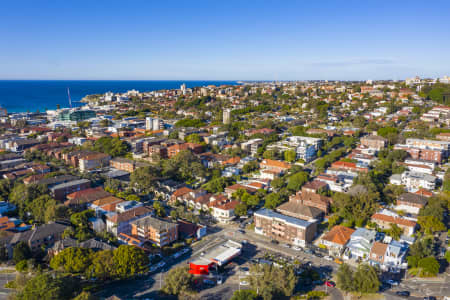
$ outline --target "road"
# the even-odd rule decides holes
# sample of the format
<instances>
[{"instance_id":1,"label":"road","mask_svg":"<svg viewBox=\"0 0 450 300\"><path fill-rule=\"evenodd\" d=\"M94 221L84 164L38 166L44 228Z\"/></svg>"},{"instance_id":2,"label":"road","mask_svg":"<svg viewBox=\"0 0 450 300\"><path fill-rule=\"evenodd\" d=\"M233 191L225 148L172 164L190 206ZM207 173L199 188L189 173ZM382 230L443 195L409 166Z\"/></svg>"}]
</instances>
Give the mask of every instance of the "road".
<instances>
[{"instance_id":1,"label":"road","mask_svg":"<svg viewBox=\"0 0 450 300\"><path fill-rule=\"evenodd\" d=\"M5 288L4 287L5 284L10 281L15 280L16 276L15 270L13 273L0 273L0 300L4 300L8 299L8 297L13 291L13 290ZM4 269L0 269L1 272Z\"/></svg>"},{"instance_id":2,"label":"road","mask_svg":"<svg viewBox=\"0 0 450 300\"><path fill-rule=\"evenodd\" d=\"M335 263L304 252L295 250L271 243L269 239L254 233L253 231L247 230L243 233L239 232L237 226L221 226L220 228L216 228L209 234L200 241L192 245L192 252L176 261L170 258L165 258L166 265L163 270L149 276L146 276L139 280L134 280L130 282L116 283L112 286L104 289L100 296L110 296L114 294L121 296L145 299L146 298L156 298L160 287L164 285L164 279L167 275L168 270L175 266L181 266L198 257L204 252L230 239L242 242L244 239L248 242L244 248L241 256L234 260L239 266L251 260L257 254L268 251L282 255L303 262L311 262L314 268L331 277L337 270L339 265ZM403 280L399 286L382 292L386 299L405 299L395 295L395 292L401 290L407 290L411 292L411 297L407 299L423 299L423 297L428 295L437 296L450 296L450 285L448 273L438 281L415 279ZM215 286L199 292L198 296L202 299L230 299L232 294L240 288L250 288L250 286L240 286L236 275L225 279L223 284ZM332 300L343 300L344 298L341 292L335 288L327 288ZM316 290L325 290L324 286L317 286Z\"/></svg>"}]
</instances>

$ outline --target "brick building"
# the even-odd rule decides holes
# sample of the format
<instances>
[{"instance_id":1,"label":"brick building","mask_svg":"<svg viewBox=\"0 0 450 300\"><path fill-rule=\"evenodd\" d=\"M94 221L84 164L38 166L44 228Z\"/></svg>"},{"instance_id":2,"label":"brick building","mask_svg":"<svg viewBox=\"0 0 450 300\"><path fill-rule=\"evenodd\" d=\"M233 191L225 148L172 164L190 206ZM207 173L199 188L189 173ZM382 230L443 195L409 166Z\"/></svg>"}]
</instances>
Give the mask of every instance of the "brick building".
<instances>
[{"instance_id":1,"label":"brick building","mask_svg":"<svg viewBox=\"0 0 450 300\"><path fill-rule=\"evenodd\" d=\"M282 242L300 246L304 246L312 241L316 233L317 227L316 223L303 220L281 214L265 208L263 208L254 213L255 233L257 233Z\"/></svg>"},{"instance_id":2,"label":"brick building","mask_svg":"<svg viewBox=\"0 0 450 300\"><path fill-rule=\"evenodd\" d=\"M131 223L132 228L131 231L132 235L138 236L138 237L146 239L154 243L160 247L170 244L178 239L178 224L165 220L148 216L135 221Z\"/></svg>"}]
</instances>

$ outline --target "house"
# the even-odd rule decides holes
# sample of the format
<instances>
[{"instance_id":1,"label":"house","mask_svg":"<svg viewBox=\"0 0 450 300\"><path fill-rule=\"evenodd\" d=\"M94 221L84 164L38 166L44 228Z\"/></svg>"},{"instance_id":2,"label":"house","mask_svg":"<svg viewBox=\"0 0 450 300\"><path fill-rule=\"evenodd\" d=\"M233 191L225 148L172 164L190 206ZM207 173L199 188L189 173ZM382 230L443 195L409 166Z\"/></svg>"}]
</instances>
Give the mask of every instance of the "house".
<instances>
[{"instance_id":1,"label":"house","mask_svg":"<svg viewBox=\"0 0 450 300\"><path fill-rule=\"evenodd\" d=\"M131 222L131 234L150 241L160 247L170 244L178 239L178 224L170 222L170 221L153 217L151 216L145 216L147 217L140 218Z\"/></svg>"},{"instance_id":2,"label":"house","mask_svg":"<svg viewBox=\"0 0 450 300\"><path fill-rule=\"evenodd\" d=\"M220 223L227 224L231 222L235 217L234 211L236 206L240 203L236 200L232 200L223 195L214 195L211 199L211 201L209 205L212 210L212 215L215 220Z\"/></svg>"},{"instance_id":3,"label":"house","mask_svg":"<svg viewBox=\"0 0 450 300\"><path fill-rule=\"evenodd\" d=\"M50 188L50 192L53 198L60 201L64 200L67 195L75 192L90 188L91 183L90 180L86 179L77 179L79 180L75 180L59 184L54 186Z\"/></svg>"},{"instance_id":4,"label":"house","mask_svg":"<svg viewBox=\"0 0 450 300\"><path fill-rule=\"evenodd\" d=\"M413 172L409 171L405 171L401 176L402 180L402 184L405 185L409 192L410 191L416 191L422 188L424 188L428 190L433 190L435 189L436 181L436 177L428 174Z\"/></svg>"},{"instance_id":5,"label":"house","mask_svg":"<svg viewBox=\"0 0 450 300\"><path fill-rule=\"evenodd\" d=\"M360 141L362 145L369 148L369 149L373 149L380 150L385 148L387 144L387 139L377 135L369 135L360 139Z\"/></svg>"},{"instance_id":6,"label":"house","mask_svg":"<svg viewBox=\"0 0 450 300\"><path fill-rule=\"evenodd\" d=\"M176 144L171 146L167 148L167 154L169 158L170 158L178 154L179 152L189 150L196 154L199 154L203 152L203 146L198 144L192 143L185 143L181 144Z\"/></svg>"},{"instance_id":7,"label":"house","mask_svg":"<svg viewBox=\"0 0 450 300\"><path fill-rule=\"evenodd\" d=\"M257 189L237 183L236 184L229 186L225 188L225 195L226 193L228 197L231 198L234 193L241 189L246 191L247 193L252 194L256 193L257 191Z\"/></svg>"},{"instance_id":8,"label":"house","mask_svg":"<svg viewBox=\"0 0 450 300\"><path fill-rule=\"evenodd\" d=\"M287 171L291 168L291 165L288 163L281 161L268 159L264 159L260 164L260 168L263 170L268 170L275 171L281 173L283 173Z\"/></svg>"},{"instance_id":9,"label":"house","mask_svg":"<svg viewBox=\"0 0 450 300\"><path fill-rule=\"evenodd\" d=\"M326 246L329 251L332 255L340 256L344 250L346 245L355 231L354 229L339 225L335 225L330 231L323 235L321 239L320 238L320 243Z\"/></svg>"},{"instance_id":10,"label":"house","mask_svg":"<svg viewBox=\"0 0 450 300\"><path fill-rule=\"evenodd\" d=\"M97 216L99 216L108 212L115 212L117 204L118 204L125 201L121 199L111 195L106 197L98 199L88 204L89 209L91 209L95 211Z\"/></svg>"},{"instance_id":11,"label":"house","mask_svg":"<svg viewBox=\"0 0 450 300\"><path fill-rule=\"evenodd\" d=\"M311 192L311 188L307 187L302 187L302 190L297 192L296 194L289 197L289 201L308 206L317 208L321 210L326 214L328 213L330 206L332 202L332 198L315 193Z\"/></svg>"},{"instance_id":12,"label":"house","mask_svg":"<svg viewBox=\"0 0 450 300\"><path fill-rule=\"evenodd\" d=\"M403 218L396 214L388 211L386 213L382 212L376 213L371 217L371 221L375 223L382 229L387 229L391 228L392 224L395 224L402 229L404 235L410 236L414 234L417 223L414 221L404 218Z\"/></svg>"},{"instance_id":13,"label":"house","mask_svg":"<svg viewBox=\"0 0 450 300\"><path fill-rule=\"evenodd\" d=\"M331 168L335 170L349 171L354 173L358 173L363 172L361 173L366 173L368 172L368 168L358 163L349 162L343 161L338 161L331 164Z\"/></svg>"},{"instance_id":14,"label":"house","mask_svg":"<svg viewBox=\"0 0 450 300\"><path fill-rule=\"evenodd\" d=\"M80 206L88 204L86 203L91 203L98 199L105 198L111 196L110 193L106 192L102 187L98 187L94 188L87 188L87 189L68 194L66 197L68 199L63 203L67 206Z\"/></svg>"},{"instance_id":15,"label":"house","mask_svg":"<svg viewBox=\"0 0 450 300\"><path fill-rule=\"evenodd\" d=\"M344 257L365 259L369 257L373 242L375 241L376 233L375 231L368 230L364 228L358 228L351 236L344 254Z\"/></svg>"},{"instance_id":16,"label":"house","mask_svg":"<svg viewBox=\"0 0 450 300\"><path fill-rule=\"evenodd\" d=\"M391 270L406 269L407 267L406 258L409 246L407 244L397 241L393 240L388 244L384 258L384 268Z\"/></svg>"},{"instance_id":17,"label":"house","mask_svg":"<svg viewBox=\"0 0 450 300\"><path fill-rule=\"evenodd\" d=\"M384 263L385 256L388 245L380 242L375 241L373 244L371 250L370 248L369 260L372 265L383 265Z\"/></svg>"},{"instance_id":18,"label":"house","mask_svg":"<svg viewBox=\"0 0 450 300\"><path fill-rule=\"evenodd\" d=\"M173 194L172 194L169 202L172 204L176 203L177 201L180 202L184 202L185 195L187 195L192 192L195 191L190 188L186 187L182 187L173 192Z\"/></svg>"},{"instance_id":19,"label":"house","mask_svg":"<svg viewBox=\"0 0 450 300\"><path fill-rule=\"evenodd\" d=\"M302 187L302 191L309 193L316 193L316 194L327 191L328 190L328 186L327 183L324 182L319 180L314 180L304 184Z\"/></svg>"},{"instance_id":20,"label":"house","mask_svg":"<svg viewBox=\"0 0 450 300\"><path fill-rule=\"evenodd\" d=\"M94 251L109 250L113 250L117 248L109 243L106 243L95 238L89 239L83 242L80 242L75 239L69 237L64 239L57 241L49 251L49 255L52 256L56 255L65 249L72 247L86 248Z\"/></svg>"},{"instance_id":21,"label":"house","mask_svg":"<svg viewBox=\"0 0 450 300\"><path fill-rule=\"evenodd\" d=\"M395 210L400 211L404 211L408 213L414 214L418 214L421 208L422 208L427 204L428 200L427 198L421 195L412 193L402 193L398 198L396 202Z\"/></svg>"},{"instance_id":22,"label":"house","mask_svg":"<svg viewBox=\"0 0 450 300\"><path fill-rule=\"evenodd\" d=\"M14 235L10 235L0 239L0 244L5 246L8 252L9 257L12 258L14 246L21 242L25 242L30 248L33 252L43 248L41 247L49 247L53 245L56 241L60 240L62 235L64 231L68 226L60 223L53 222L53 223L44 224L33 229L27 231L15 233Z\"/></svg>"},{"instance_id":23,"label":"house","mask_svg":"<svg viewBox=\"0 0 450 300\"><path fill-rule=\"evenodd\" d=\"M108 216L106 220L106 227L107 231L112 233L117 236L119 233L123 233L128 234L132 233L132 222L153 214L153 210L143 206L140 206L124 212L122 213L117 213L111 216Z\"/></svg>"},{"instance_id":24,"label":"house","mask_svg":"<svg viewBox=\"0 0 450 300\"><path fill-rule=\"evenodd\" d=\"M284 215L265 208L263 208L254 213L255 233L260 234L279 241L299 246L304 246L312 241L316 233L317 229L316 222L311 222Z\"/></svg>"},{"instance_id":25,"label":"house","mask_svg":"<svg viewBox=\"0 0 450 300\"><path fill-rule=\"evenodd\" d=\"M187 238L191 238L200 239L207 234L207 230L206 226L201 225L183 220L177 220L179 236L184 239Z\"/></svg>"},{"instance_id":26,"label":"house","mask_svg":"<svg viewBox=\"0 0 450 300\"><path fill-rule=\"evenodd\" d=\"M132 209L143 206L143 204L142 202L134 201L124 201L117 204L116 205L116 212L121 213L125 212Z\"/></svg>"},{"instance_id":27,"label":"house","mask_svg":"<svg viewBox=\"0 0 450 300\"><path fill-rule=\"evenodd\" d=\"M276 208L276 211L282 214L300 219L310 221L316 221L322 219L324 212L318 208L304 205L299 203L295 201L289 201L282 204Z\"/></svg>"}]
</instances>

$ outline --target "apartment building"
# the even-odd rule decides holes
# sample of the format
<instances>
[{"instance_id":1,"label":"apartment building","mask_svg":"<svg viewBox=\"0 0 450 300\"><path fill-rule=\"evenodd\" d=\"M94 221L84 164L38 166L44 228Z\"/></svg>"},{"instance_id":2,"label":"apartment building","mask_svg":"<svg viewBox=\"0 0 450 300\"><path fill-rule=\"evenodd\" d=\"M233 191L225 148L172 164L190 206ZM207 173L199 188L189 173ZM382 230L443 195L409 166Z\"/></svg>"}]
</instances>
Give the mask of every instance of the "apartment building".
<instances>
[{"instance_id":1,"label":"apartment building","mask_svg":"<svg viewBox=\"0 0 450 300\"><path fill-rule=\"evenodd\" d=\"M255 233L260 234L279 241L299 246L304 246L312 241L317 231L317 226L315 222L311 222L284 215L265 208L263 208L254 213Z\"/></svg>"},{"instance_id":2,"label":"apartment building","mask_svg":"<svg viewBox=\"0 0 450 300\"><path fill-rule=\"evenodd\" d=\"M290 136L284 140L275 143L268 146L267 149L282 152L282 153L288 150L294 150L297 155L297 159L301 159L305 161L305 162L309 162L315 158L317 152L322 144L323 140L319 138L306 137L300 136Z\"/></svg>"},{"instance_id":3,"label":"apartment building","mask_svg":"<svg viewBox=\"0 0 450 300\"><path fill-rule=\"evenodd\" d=\"M178 224L170 222L170 221L153 217L151 216L147 216L134 221L131 224L132 229L131 230L132 235L148 240L160 247L170 244L178 239Z\"/></svg>"},{"instance_id":4,"label":"apartment building","mask_svg":"<svg viewBox=\"0 0 450 300\"><path fill-rule=\"evenodd\" d=\"M368 149L373 149L380 150L385 148L387 144L387 140L384 138L380 136L374 135L369 135L360 139L361 144L364 146L370 148Z\"/></svg>"}]
</instances>

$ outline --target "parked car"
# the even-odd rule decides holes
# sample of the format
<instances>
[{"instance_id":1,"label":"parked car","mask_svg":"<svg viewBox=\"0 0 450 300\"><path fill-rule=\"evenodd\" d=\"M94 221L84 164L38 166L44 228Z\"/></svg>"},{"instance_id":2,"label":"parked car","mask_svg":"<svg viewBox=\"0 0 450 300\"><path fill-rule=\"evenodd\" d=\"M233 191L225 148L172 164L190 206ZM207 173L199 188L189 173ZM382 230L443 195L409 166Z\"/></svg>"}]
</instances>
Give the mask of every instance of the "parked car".
<instances>
[{"instance_id":1,"label":"parked car","mask_svg":"<svg viewBox=\"0 0 450 300\"><path fill-rule=\"evenodd\" d=\"M325 281L325 285L329 287L334 287L337 285L332 281Z\"/></svg>"},{"instance_id":2,"label":"parked car","mask_svg":"<svg viewBox=\"0 0 450 300\"><path fill-rule=\"evenodd\" d=\"M306 248L304 251L305 253L310 254L314 254L314 251L312 249Z\"/></svg>"},{"instance_id":3,"label":"parked car","mask_svg":"<svg viewBox=\"0 0 450 300\"><path fill-rule=\"evenodd\" d=\"M398 286L399 284L400 283L391 279L386 281L386 282L392 286Z\"/></svg>"},{"instance_id":4,"label":"parked car","mask_svg":"<svg viewBox=\"0 0 450 300\"><path fill-rule=\"evenodd\" d=\"M294 246L292 249L297 251L301 251L302 249L302 248L298 246Z\"/></svg>"},{"instance_id":5,"label":"parked car","mask_svg":"<svg viewBox=\"0 0 450 300\"><path fill-rule=\"evenodd\" d=\"M241 230L243 229L237 231L240 232L238 233L245 234L245 230Z\"/></svg>"},{"instance_id":6,"label":"parked car","mask_svg":"<svg viewBox=\"0 0 450 300\"><path fill-rule=\"evenodd\" d=\"M249 285L249 282L245 281L246 280L241 280L240 283L240 285L246 286Z\"/></svg>"},{"instance_id":7,"label":"parked car","mask_svg":"<svg viewBox=\"0 0 450 300\"><path fill-rule=\"evenodd\" d=\"M338 264L343 264L343 261L341 259L337 258L335 258L334 262Z\"/></svg>"},{"instance_id":8,"label":"parked car","mask_svg":"<svg viewBox=\"0 0 450 300\"><path fill-rule=\"evenodd\" d=\"M397 291L396 294L398 296L404 297L408 297L410 296L410 292L408 291Z\"/></svg>"},{"instance_id":9,"label":"parked car","mask_svg":"<svg viewBox=\"0 0 450 300\"><path fill-rule=\"evenodd\" d=\"M211 280L207 279L204 279L203 282L204 284L213 286L214 284L215 286L215 282Z\"/></svg>"},{"instance_id":10,"label":"parked car","mask_svg":"<svg viewBox=\"0 0 450 300\"><path fill-rule=\"evenodd\" d=\"M330 256L325 256L324 259L329 261L333 261L333 258Z\"/></svg>"},{"instance_id":11,"label":"parked car","mask_svg":"<svg viewBox=\"0 0 450 300\"><path fill-rule=\"evenodd\" d=\"M282 244L283 247L290 248L291 246L290 245L285 243L286 244Z\"/></svg>"},{"instance_id":12,"label":"parked car","mask_svg":"<svg viewBox=\"0 0 450 300\"><path fill-rule=\"evenodd\" d=\"M280 243L276 240L271 240L271 243L275 244L279 244Z\"/></svg>"},{"instance_id":13,"label":"parked car","mask_svg":"<svg viewBox=\"0 0 450 300\"><path fill-rule=\"evenodd\" d=\"M422 299L426 300L436 300L436 297L432 296L427 296Z\"/></svg>"}]
</instances>

